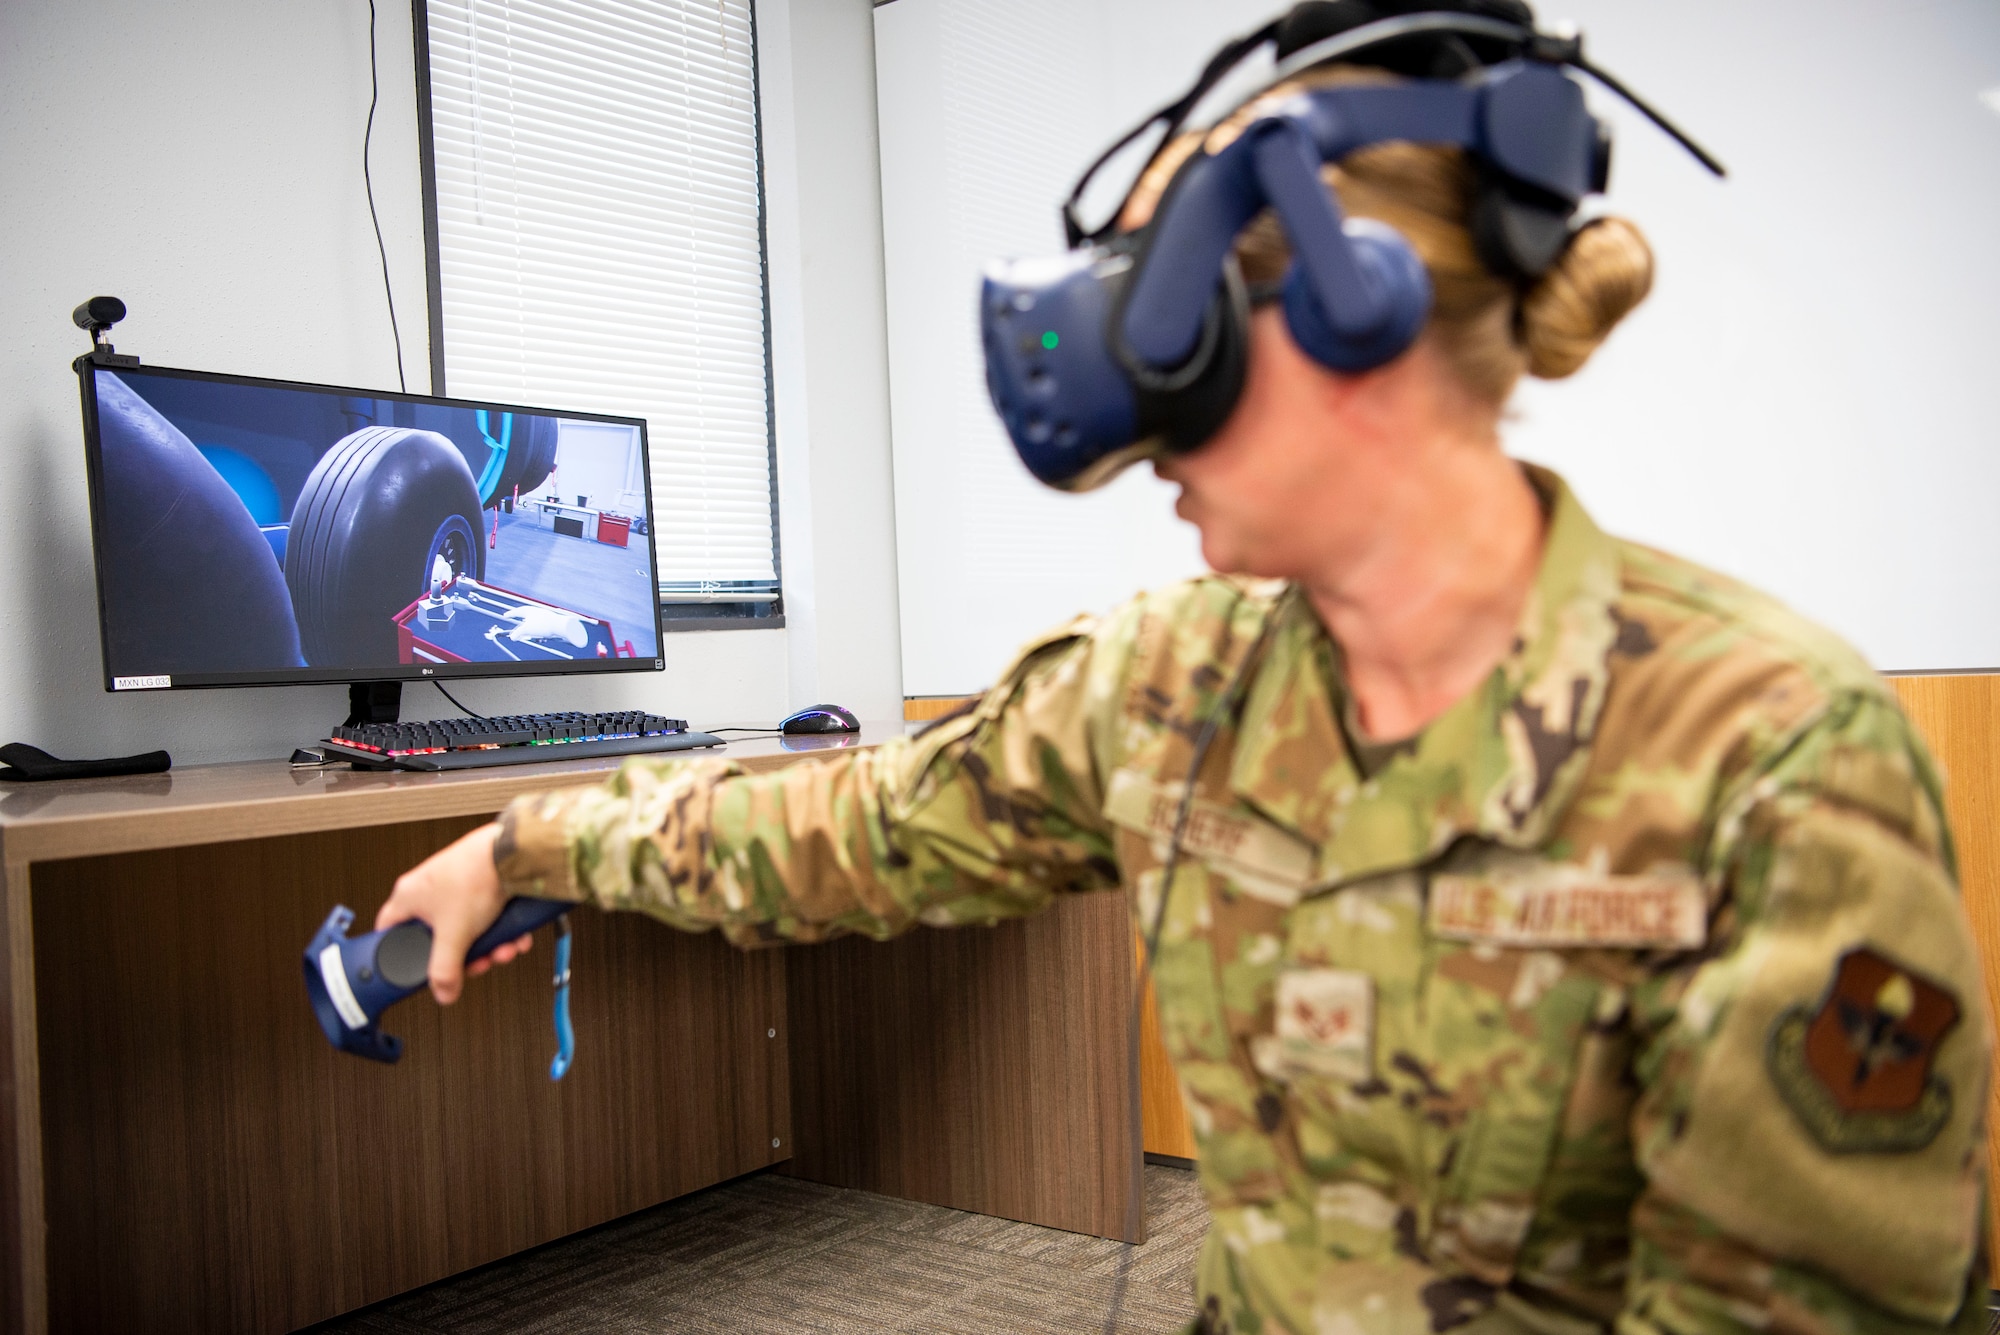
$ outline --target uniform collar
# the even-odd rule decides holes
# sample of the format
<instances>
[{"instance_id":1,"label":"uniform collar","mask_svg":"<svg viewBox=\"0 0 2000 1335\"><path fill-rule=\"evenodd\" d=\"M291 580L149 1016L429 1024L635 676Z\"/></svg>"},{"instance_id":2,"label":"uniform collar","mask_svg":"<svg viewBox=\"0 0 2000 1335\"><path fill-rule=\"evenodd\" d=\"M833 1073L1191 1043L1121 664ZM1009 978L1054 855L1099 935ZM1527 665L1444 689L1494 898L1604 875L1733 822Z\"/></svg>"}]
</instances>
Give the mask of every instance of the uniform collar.
<instances>
[{"instance_id":1,"label":"uniform collar","mask_svg":"<svg viewBox=\"0 0 2000 1335\"><path fill-rule=\"evenodd\" d=\"M1399 755L1370 780L1361 778L1339 723L1343 696L1330 639L1306 599L1295 592L1279 601L1269 649L1248 694L1229 781L1236 796L1319 847L1321 880L1337 881L1425 861L1466 833L1525 849L1542 844L1565 808L1586 765L1608 682L1607 657L1617 637L1612 605L1619 587L1619 553L1554 472L1523 464L1550 515L1544 554L1511 651L1483 683L1423 730L1411 752Z\"/></svg>"}]
</instances>

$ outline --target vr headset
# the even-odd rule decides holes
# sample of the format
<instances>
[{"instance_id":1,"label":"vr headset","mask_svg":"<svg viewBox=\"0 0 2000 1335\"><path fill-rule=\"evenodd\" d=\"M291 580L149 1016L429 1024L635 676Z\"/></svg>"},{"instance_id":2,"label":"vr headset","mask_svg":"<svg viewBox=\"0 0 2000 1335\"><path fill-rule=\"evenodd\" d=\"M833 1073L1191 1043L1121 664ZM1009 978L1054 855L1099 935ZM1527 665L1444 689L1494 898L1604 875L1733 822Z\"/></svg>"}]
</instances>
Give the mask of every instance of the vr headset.
<instances>
[{"instance_id":1,"label":"vr headset","mask_svg":"<svg viewBox=\"0 0 2000 1335\"><path fill-rule=\"evenodd\" d=\"M1427 270L1403 236L1382 222L1343 216L1319 169L1371 144L1398 140L1461 147L1476 158L1482 181L1470 220L1481 257L1496 273L1529 283L1550 268L1567 245L1577 204L1608 186L1609 128L1589 112L1571 68L1589 74L1643 112L1719 177L1722 165L1618 82L1583 59L1580 37L1540 34L1529 24L1472 13L1425 12L1382 19L1286 50L1288 29L1310 5L1225 47L1183 97L1149 117L1099 158L1078 182L1062 212L1071 249L1062 256L998 262L983 277L980 312L989 393L1015 447L1033 476L1059 490L1088 491L1137 460L1196 450L1220 428L1240 397L1247 363L1249 298L1232 253L1237 235L1267 207L1276 213L1294 257L1276 293L1293 339L1316 363L1352 374L1383 366L1406 350L1424 327L1432 297ZM1157 123L1167 125L1147 167L1176 136L1199 101L1245 56L1268 42L1280 47L1276 71L1242 106L1305 68L1375 50L1442 52L1466 68L1455 78L1420 78L1389 86L1337 86L1298 93L1255 120L1219 152L1195 151L1173 175L1149 223L1127 234L1114 232L1124 203L1093 233L1078 222L1079 203L1092 178L1123 148Z\"/></svg>"}]
</instances>

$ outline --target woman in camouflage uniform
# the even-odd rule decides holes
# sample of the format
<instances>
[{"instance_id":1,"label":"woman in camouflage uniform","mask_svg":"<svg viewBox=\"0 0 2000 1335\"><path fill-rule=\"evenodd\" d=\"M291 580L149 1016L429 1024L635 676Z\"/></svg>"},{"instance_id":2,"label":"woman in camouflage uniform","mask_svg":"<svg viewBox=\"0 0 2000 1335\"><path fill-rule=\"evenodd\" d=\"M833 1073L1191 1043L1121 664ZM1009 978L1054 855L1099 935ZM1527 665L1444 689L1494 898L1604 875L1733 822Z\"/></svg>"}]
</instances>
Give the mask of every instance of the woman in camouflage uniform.
<instances>
[{"instance_id":1,"label":"woman in camouflage uniform","mask_svg":"<svg viewBox=\"0 0 2000 1335\"><path fill-rule=\"evenodd\" d=\"M1635 227L1614 219L1585 225L1550 271L1525 290L1482 266L1466 227L1475 173L1457 150L1388 143L1326 169L1346 211L1397 226L1430 268L1436 305L1416 347L1378 371L1340 376L1305 358L1273 308L1253 314L1248 384L1231 418L1200 450L1159 462L1217 575L1162 590L1033 642L971 710L883 748L750 777L723 760L631 761L608 786L532 797L400 879L377 925L419 915L435 927L432 990L454 1000L464 948L516 893L639 909L683 929L805 941L1023 916L1063 893L1123 887L1151 926L1176 856L1155 962L1163 1034L1184 1088L1214 1223L1199 1269L1200 1330L1383 1335L1448 1330L1894 1333L1984 1328L1983 1122L1990 1037L1933 767L1883 682L1838 639L1739 583L1601 532L1557 476L1506 459L1496 424L1517 377L1571 374L1649 288L1652 258ZM1283 234L1260 222L1237 248L1252 284L1283 272ZM1125 218L1141 223L1178 156L1170 153Z\"/></svg>"}]
</instances>

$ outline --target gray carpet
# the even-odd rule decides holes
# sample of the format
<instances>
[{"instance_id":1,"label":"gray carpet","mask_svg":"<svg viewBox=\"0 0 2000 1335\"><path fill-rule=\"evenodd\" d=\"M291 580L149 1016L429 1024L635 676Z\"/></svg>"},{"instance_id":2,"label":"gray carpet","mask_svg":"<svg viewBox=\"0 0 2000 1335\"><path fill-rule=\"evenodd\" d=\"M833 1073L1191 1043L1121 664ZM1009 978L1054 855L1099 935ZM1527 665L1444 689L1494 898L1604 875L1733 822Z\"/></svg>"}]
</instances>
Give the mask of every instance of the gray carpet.
<instances>
[{"instance_id":1,"label":"gray carpet","mask_svg":"<svg viewBox=\"0 0 2000 1335\"><path fill-rule=\"evenodd\" d=\"M1103 1329L1122 1247L1111 1241L812 1183L766 1173L704 1191L313 1328L317 1335L536 1335L558 1332L903 1332L954 1335L970 1332L1095 1332ZM1150 1164L1145 1171L1150 1240L1133 1253L1121 1332L1177 1331L1193 1314L1193 1266L1208 1217L1190 1171Z\"/></svg>"}]
</instances>

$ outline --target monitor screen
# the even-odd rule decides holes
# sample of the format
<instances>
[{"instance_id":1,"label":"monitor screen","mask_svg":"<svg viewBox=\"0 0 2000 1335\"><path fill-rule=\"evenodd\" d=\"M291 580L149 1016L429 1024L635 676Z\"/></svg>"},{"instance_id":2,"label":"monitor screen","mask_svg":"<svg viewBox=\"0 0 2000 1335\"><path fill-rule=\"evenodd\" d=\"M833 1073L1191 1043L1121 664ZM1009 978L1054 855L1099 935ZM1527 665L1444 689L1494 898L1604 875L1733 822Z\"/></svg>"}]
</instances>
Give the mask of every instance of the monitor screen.
<instances>
[{"instance_id":1,"label":"monitor screen","mask_svg":"<svg viewBox=\"0 0 2000 1335\"><path fill-rule=\"evenodd\" d=\"M103 366L80 360L106 690L643 670L662 667L646 433L642 420L155 368Z\"/></svg>"}]
</instances>

